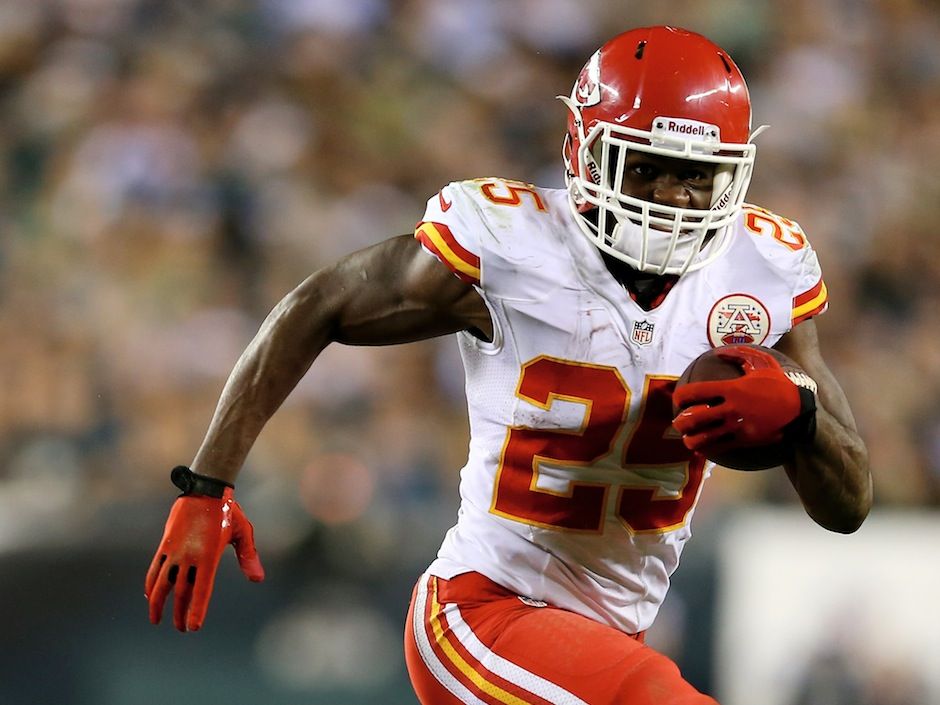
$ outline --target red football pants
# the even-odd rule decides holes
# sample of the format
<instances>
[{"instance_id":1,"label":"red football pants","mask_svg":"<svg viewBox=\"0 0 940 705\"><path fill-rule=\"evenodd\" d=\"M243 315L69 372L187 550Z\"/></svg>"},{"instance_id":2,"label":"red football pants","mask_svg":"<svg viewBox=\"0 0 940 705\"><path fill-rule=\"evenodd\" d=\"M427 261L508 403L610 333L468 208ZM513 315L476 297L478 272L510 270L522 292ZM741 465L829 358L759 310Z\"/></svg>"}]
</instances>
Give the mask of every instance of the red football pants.
<instances>
[{"instance_id":1,"label":"red football pants","mask_svg":"<svg viewBox=\"0 0 940 705\"><path fill-rule=\"evenodd\" d=\"M698 692L682 678L674 662L642 643L642 634L638 638L571 612L523 599L477 573L467 573L449 580L423 575L415 588L405 632L405 657L411 681L422 705L718 705L715 700Z\"/></svg>"}]
</instances>

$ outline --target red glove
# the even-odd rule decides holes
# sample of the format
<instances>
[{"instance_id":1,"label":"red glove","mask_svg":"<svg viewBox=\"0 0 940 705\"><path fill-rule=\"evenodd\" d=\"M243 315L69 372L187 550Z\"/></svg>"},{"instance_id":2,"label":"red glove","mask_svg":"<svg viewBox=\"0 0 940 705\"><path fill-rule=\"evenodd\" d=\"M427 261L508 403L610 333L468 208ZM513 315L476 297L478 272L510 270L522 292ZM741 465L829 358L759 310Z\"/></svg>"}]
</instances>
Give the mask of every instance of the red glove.
<instances>
[{"instance_id":1,"label":"red glove","mask_svg":"<svg viewBox=\"0 0 940 705\"><path fill-rule=\"evenodd\" d=\"M200 629L205 618L218 564L226 545L230 543L234 546L241 569L251 581L260 582L264 577L264 571L254 545L253 528L233 496L234 488L226 483L193 473L181 465L172 472L173 481L185 491L171 508L162 539L146 576L145 595L149 601L150 620L154 625L160 622L165 602L171 590L175 592L174 607L174 626L181 631L194 631Z\"/></svg>"},{"instance_id":2,"label":"red glove","mask_svg":"<svg viewBox=\"0 0 940 705\"><path fill-rule=\"evenodd\" d=\"M811 438L815 432L815 396L812 390L797 385L788 378L779 362L771 354L752 347L731 347L717 351L720 358L738 363L744 375L731 380L694 382L683 385L675 391L673 401L681 410L672 423L682 435L684 444L690 449L708 457L714 457L733 449L769 445L786 441L798 441Z\"/></svg>"}]
</instances>

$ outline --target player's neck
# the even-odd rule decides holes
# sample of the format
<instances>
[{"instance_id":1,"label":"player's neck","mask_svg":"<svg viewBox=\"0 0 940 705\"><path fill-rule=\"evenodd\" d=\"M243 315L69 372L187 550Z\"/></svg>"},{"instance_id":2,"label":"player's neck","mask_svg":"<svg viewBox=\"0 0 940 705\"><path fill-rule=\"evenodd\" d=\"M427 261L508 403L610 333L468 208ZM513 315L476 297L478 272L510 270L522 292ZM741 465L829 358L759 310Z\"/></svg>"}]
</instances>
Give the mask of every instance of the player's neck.
<instances>
[{"instance_id":1,"label":"player's neck","mask_svg":"<svg viewBox=\"0 0 940 705\"><path fill-rule=\"evenodd\" d=\"M648 311L655 308L661 304L678 279L678 275L657 275L639 271L605 252L601 251L602 258L609 272L624 288L633 300L642 308Z\"/></svg>"}]
</instances>

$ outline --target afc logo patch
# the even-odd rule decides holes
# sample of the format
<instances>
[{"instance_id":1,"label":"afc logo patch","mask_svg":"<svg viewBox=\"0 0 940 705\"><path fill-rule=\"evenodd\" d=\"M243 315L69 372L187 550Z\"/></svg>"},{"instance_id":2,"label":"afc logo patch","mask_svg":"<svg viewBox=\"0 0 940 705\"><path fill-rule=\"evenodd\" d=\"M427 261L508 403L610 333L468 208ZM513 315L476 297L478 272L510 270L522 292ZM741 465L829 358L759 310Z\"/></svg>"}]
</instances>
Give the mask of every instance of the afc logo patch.
<instances>
[{"instance_id":1,"label":"afc logo patch","mask_svg":"<svg viewBox=\"0 0 940 705\"><path fill-rule=\"evenodd\" d=\"M709 313L707 324L708 339L712 347L737 344L762 344L770 334L771 322L769 311L759 300L749 295L740 293L725 296L716 302Z\"/></svg>"},{"instance_id":2,"label":"afc logo patch","mask_svg":"<svg viewBox=\"0 0 940 705\"><path fill-rule=\"evenodd\" d=\"M645 320L634 322L631 337L631 341L639 345L647 345L651 343L653 339L654 327L654 323Z\"/></svg>"}]
</instances>

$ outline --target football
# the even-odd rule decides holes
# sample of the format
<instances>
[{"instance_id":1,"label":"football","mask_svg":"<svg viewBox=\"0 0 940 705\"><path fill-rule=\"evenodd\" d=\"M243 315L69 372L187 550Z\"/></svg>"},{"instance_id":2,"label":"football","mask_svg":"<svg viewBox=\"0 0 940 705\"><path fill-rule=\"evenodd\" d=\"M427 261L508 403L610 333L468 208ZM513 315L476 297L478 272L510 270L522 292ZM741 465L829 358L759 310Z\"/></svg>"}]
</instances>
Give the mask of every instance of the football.
<instances>
[{"instance_id":1,"label":"football","mask_svg":"<svg viewBox=\"0 0 940 705\"><path fill-rule=\"evenodd\" d=\"M790 444L782 442L770 445L741 448L729 451L717 457L709 457L708 459L724 467L739 470L761 470L780 466L791 457L793 450ZM720 348L715 348L707 351L691 362L677 382L676 389L689 382L732 380L743 375L742 369L733 361L723 359L716 354ZM753 345L742 345L733 347L758 347L776 358L788 377L797 384L810 378L799 365L787 356L773 348ZM674 403L672 408L675 416L680 410Z\"/></svg>"}]
</instances>

